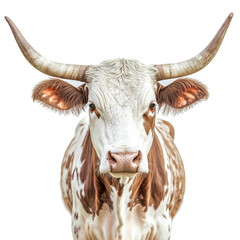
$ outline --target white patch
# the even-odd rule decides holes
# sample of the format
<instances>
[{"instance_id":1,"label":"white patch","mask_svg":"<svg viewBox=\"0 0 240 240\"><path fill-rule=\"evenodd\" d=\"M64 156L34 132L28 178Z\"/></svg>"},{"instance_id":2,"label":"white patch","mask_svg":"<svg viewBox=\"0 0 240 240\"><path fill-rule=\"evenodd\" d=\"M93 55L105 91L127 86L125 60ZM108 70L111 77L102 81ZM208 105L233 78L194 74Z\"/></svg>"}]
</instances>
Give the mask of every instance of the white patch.
<instances>
[{"instance_id":1,"label":"white patch","mask_svg":"<svg viewBox=\"0 0 240 240\"><path fill-rule=\"evenodd\" d=\"M151 111L148 113L148 117L149 116L153 117L155 114L156 113Z\"/></svg>"},{"instance_id":2,"label":"white patch","mask_svg":"<svg viewBox=\"0 0 240 240\"><path fill-rule=\"evenodd\" d=\"M120 184L121 184L125 185L129 179L129 177L127 176L121 176L120 180Z\"/></svg>"}]
</instances>

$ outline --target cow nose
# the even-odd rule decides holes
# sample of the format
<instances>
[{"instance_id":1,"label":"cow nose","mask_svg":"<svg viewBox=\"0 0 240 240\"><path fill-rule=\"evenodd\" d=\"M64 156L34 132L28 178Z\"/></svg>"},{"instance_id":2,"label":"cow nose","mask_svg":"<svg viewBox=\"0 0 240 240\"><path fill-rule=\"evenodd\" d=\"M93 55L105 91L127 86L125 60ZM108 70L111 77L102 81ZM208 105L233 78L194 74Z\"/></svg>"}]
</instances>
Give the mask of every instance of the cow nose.
<instances>
[{"instance_id":1,"label":"cow nose","mask_svg":"<svg viewBox=\"0 0 240 240\"><path fill-rule=\"evenodd\" d=\"M109 151L108 154L108 160L110 165L110 169L112 173L136 173L138 170L141 159L141 153L140 151L136 152L113 152Z\"/></svg>"}]
</instances>

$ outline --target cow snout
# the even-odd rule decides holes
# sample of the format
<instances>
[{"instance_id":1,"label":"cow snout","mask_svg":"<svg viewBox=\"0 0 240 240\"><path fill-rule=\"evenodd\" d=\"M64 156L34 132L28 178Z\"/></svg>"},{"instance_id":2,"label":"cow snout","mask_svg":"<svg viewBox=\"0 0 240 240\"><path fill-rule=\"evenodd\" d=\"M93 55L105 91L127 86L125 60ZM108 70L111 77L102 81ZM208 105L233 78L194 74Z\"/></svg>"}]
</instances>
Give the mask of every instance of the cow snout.
<instances>
[{"instance_id":1,"label":"cow snout","mask_svg":"<svg viewBox=\"0 0 240 240\"><path fill-rule=\"evenodd\" d=\"M134 152L113 152L109 151L108 154L108 160L110 165L110 169L111 173L134 173L138 172L139 164L140 166L141 157L141 153L140 151Z\"/></svg>"}]
</instances>

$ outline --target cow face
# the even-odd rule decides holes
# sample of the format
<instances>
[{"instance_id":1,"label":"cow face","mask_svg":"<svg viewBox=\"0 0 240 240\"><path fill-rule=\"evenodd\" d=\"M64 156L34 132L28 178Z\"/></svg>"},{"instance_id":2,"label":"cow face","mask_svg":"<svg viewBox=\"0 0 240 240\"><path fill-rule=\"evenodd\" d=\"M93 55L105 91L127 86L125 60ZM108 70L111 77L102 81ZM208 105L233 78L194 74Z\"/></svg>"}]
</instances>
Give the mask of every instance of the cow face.
<instances>
[{"instance_id":1,"label":"cow face","mask_svg":"<svg viewBox=\"0 0 240 240\"><path fill-rule=\"evenodd\" d=\"M198 82L188 79L179 79L165 87L156 81L156 77L157 71L155 67L146 65L134 60L117 59L106 61L96 66L89 66L86 73L87 79L87 83L76 88L61 80L55 79L48 80L41 83L34 89L33 98L47 105L64 112L71 110L78 113L83 107L89 107L90 130L92 142L100 162L99 173L110 173L115 177L132 177L138 173L148 173L148 156L153 140L155 121L156 114L159 108L163 107L165 111L175 111L183 109L202 99L206 99L208 95L206 88Z\"/></svg>"},{"instance_id":2,"label":"cow face","mask_svg":"<svg viewBox=\"0 0 240 240\"><path fill-rule=\"evenodd\" d=\"M119 59L114 61L104 61L100 66L89 67L88 73L89 85L88 83L89 93L88 101L89 105L90 129L93 145L100 160L100 172L104 173L109 172L116 177L124 175L131 176L139 172L148 173L148 165L147 156L152 144L156 111L157 105L155 91L155 68L146 66L137 61L129 60Z\"/></svg>"}]
</instances>

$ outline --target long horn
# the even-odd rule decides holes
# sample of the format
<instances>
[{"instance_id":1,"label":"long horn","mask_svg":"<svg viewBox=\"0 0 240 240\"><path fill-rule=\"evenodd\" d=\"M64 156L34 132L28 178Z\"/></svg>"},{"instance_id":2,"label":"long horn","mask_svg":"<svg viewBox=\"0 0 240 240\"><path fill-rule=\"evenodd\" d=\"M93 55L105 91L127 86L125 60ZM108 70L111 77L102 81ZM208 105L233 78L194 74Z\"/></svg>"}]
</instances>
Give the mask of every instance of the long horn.
<instances>
[{"instance_id":1,"label":"long horn","mask_svg":"<svg viewBox=\"0 0 240 240\"><path fill-rule=\"evenodd\" d=\"M82 65L64 64L51 61L39 54L25 39L21 33L11 19L7 17L5 17L5 18L9 25L11 29L19 47L25 57L31 65L40 71L46 74L51 76L56 77L81 81L86 82L86 78L85 73L88 67L89 66Z\"/></svg>"},{"instance_id":2,"label":"long horn","mask_svg":"<svg viewBox=\"0 0 240 240\"><path fill-rule=\"evenodd\" d=\"M158 71L157 76L157 81L161 80L173 78L181 77L192 74L202 69L209 64L216 54L221 45L222 42L226 32L229 26L233 16L232 12L227 18L215 36L206 48L200 53L196 56L186 61L181 62L177 63L170 64L154 65L156 66Z\"/></svg>"}]
</instances>

